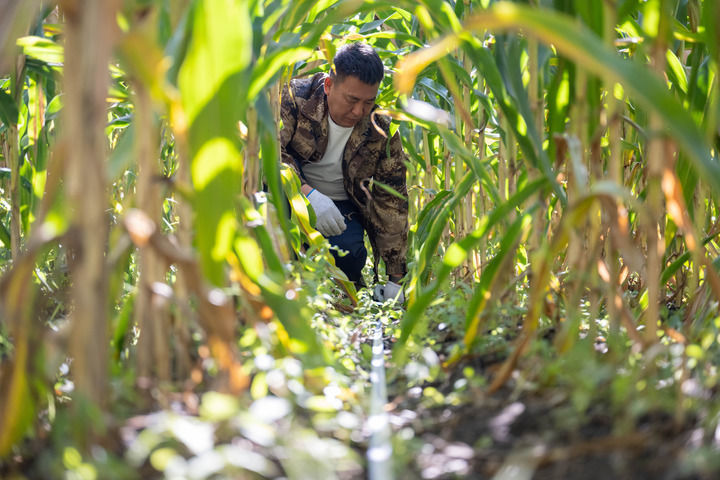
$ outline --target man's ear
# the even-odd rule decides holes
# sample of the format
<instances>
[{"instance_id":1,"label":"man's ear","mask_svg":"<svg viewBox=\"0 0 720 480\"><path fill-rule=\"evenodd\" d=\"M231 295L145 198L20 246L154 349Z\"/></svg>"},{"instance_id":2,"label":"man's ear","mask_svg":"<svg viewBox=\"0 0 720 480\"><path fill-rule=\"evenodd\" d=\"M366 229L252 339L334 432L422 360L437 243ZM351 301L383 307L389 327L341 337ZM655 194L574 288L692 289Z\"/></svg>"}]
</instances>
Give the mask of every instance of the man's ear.
<instances>
[{"instance_id":1,"label":"man's ear","mask_svg":"<svg viewBox=\"0 0 720 480\"><path fill-rule=\"evenodd\" d=\"M327 76L324 80L324 91L327 95L332 86L333 86L333 80L331 76Z\"/></svg>"}]
</instances>

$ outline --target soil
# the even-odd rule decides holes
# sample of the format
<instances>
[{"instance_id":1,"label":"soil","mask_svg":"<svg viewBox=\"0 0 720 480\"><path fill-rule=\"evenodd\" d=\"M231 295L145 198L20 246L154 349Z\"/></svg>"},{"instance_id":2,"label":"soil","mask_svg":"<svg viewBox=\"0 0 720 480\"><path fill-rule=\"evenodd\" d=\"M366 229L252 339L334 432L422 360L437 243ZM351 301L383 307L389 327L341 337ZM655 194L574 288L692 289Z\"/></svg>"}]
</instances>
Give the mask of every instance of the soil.
<instances>
[{"instance_id":1,"label":"soil","mask_svg":"<svg viewBox=\"0 0 720 480\"><path fill-rule=\"evenodd\" d=\"M702 473L696 463L693 469L688 466L688 450L714 442L703 432L698 419L687 419L679 427L668 414L649 414L620 429L607 403L594 403L583 416L573 411L566 394L557 390L521 390L510 384L491 396L479 387L469 395L470 400L459 405L427 408L418 392L410 391L391 398L393 424L398 432L407 427L413 430L417 449L408 469L398 476L403 479L451 479L458 478L511 480L530 480L573 479L592 480L621 479L702 480L720 478L720 469L704 465ZM434 387L445 395L452 391L454 379L450 378ZM482 359L476 359L471 366L485 368Z\"/></svg>"}]
</instances>

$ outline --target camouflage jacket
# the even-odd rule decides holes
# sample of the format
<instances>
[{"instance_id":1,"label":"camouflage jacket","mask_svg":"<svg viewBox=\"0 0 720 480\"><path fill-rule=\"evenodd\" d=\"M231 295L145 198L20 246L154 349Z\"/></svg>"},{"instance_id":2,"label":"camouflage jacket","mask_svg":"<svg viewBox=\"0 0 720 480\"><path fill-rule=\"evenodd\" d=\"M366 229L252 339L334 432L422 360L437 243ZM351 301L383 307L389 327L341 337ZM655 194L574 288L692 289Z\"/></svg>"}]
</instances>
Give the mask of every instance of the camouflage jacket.
<instances>
[{"instance_id":1,"label":"camouflage jacket","mask_svg":"<svg viewBox=\"0 0 720 480\"><path fill-rule=\"evenodd\" d=\"M361 213L363 225L368 234L374 252L376 272L380 256L384 260L387 274L406 275L406 263L408 222L405 156L398 133L389 140L375 129L369 116L362 119L354 128L344 150L342 165L345 191ZM283 124L280 134L282 161L292 167L302 179L302 168L306 163L320 161L328 145L328 108L323 86L325 74L319 73L310 78L291 80L289 87L285 88L282 95L281 116ZM388 135L390 122L387 117L375 116L375 123ZM389 186L405 198L401 198L374 184L375 181Z\"/></svg>"}]
</instances>

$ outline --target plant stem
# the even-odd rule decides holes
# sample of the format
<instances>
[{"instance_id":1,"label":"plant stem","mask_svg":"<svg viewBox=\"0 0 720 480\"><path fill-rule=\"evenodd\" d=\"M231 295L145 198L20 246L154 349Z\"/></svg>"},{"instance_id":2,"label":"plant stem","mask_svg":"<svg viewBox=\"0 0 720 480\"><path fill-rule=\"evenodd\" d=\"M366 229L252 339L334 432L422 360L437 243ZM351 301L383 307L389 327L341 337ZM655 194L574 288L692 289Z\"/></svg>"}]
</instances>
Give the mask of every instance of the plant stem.
<instances>
[{"instance_id":1,"label":"plant stem","mask_svg":"<svg viewBox=\"0 0 720 480\"><path fill-rule=\"evenodd\" d=\"M11 170L10 190L11 203L11 220L10 224L11 244L11 255L13 260L17 260L20 254L21 246L21 240L22 222L20 210L22 201L20 175L21 160L20 156L18 124L13 122L8 128L9 156L7 160ZM19 105L24 84L25 59L24 55L18 55L15 59L15 63L11 78L10 87L12 99L15 105Z\"/></svg>"},{"instance_id":2,"label":"plant stem","mask_svg":"<svg viewBox=\"0 0 720 480\"><path fill-rule=\"evenodd\" d=\"M70 202L74 209L72 223L78 245L71 268L73 279L72 297L74 306L70 350L73 360L73 376L78 394L97 405L105 404L106 397L108 366L107 278L105 264L105 254L108 232L106 176L105 171L107 148L104 130L107 121L106 102L109 79L108 65L117 30L116 14L120 4L119 0L110 0L103 2L66 0L61 2L67 23L65 58L65 141L68 149L74 149L67 159L66 186Z\"/></svg>"},{"instance_id":3,"label":"plant stem","mask_svg":"<svg viewBox=\"0 0 720 480\"><path fill-rule=\"evenodd\" d=\"M135 306L135 320L141 331L137 347L138 351L137 360L139 376L166 381L170 381L170 354L167 340L170 329L167 301L162 299L154 292L153 287L156 283L164 283L165 272L162 261L152 249L141 248L138 254L138 289ZM147 89L139 83L135 88L135 117L136 127L135 148L138 165L137 196L137 207L145 213L157 226L161 225L161 216L163 199L157 178L160 174L157 162L158 157L155 147L158 143L159 137L153 124L151 100Z\"/></svg>"},{"instance_id":4,"label":"plant stem","mask_svg":"<svg viewBox=\"0 0 720 480\"><path fill-rule=\"evenodd\" d=\"M648 142L646 163L647 169L647 205L650 218L645 233L647 241L647 262L646 283L648 295L648 306L645 312L645 342L649 345L657 343L657 324L659 320L659 312L660 302L664 295L664 289L659 282L662 269L662 260L664 252L664 225L665 221L663 195L661 188L661 184L664 166L667 160L663 147L664 142L660 132L663 124L656 114L650 112L649 119L649 130L650 138ZM658 33L652 46L651 55L652 68L658 76L662 76L666 65L665 54L667 47L667 37L669 26L666 14L669 10L669 0L660 0L660 14L657 29Z\"/></svg>"}]
</instances>

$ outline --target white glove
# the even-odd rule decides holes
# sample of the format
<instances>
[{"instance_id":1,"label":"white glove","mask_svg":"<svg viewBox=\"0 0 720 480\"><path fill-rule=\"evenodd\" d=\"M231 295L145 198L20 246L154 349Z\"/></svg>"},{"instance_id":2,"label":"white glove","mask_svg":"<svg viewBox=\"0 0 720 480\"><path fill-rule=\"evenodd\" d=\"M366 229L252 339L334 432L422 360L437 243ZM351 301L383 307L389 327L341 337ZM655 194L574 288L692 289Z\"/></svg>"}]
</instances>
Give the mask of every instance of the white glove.
<instances>
[{"instance_id":1,"label":"white glove","mask_svg":"<svg viewBox=\"0 0 720 480\"><path fill-rule=\"evenodd\" d=\"M376 285L374 291L374 297L376 301L384 302L395 298L396 303L404 303L405 299L403 290L401 285L391 281L389 281L384 285Z\"/></svg>"},{"instance_id":2,"label":"white glove","mask_svg":"<svg viewBox=\"0 0 720 480\"><path fill-rule=\"evenodd\" d=\"M347 228L342 215L337 207L331 199L314 188L307 197L315 212L317 221L316 226L317 230L325 237L339 235Z\"/></svg>"}]
</instances>

